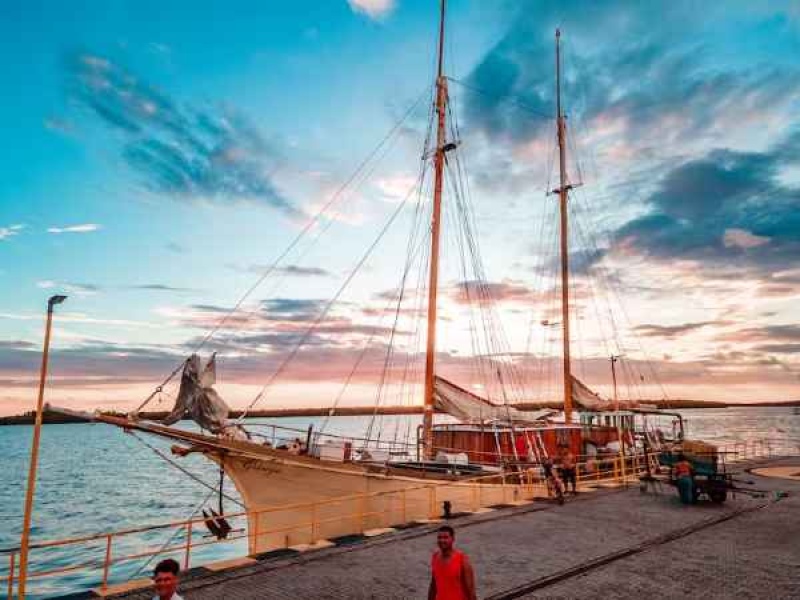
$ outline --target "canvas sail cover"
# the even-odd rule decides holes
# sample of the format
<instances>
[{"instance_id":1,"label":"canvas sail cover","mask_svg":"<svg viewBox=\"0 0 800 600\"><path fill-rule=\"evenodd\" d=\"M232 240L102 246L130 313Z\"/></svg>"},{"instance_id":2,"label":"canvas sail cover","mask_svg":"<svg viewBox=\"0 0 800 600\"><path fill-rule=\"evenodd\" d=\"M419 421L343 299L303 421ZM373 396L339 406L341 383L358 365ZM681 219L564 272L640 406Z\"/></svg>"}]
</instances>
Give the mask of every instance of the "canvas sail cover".
<instances>
[{"instance_id":1,"label":"canvas sail cover","mask_svg":"<svg viewBox=\"0 0 800 600\"><path fill-rule=\"evenodd\" d=\"M621 400L617 402L603 398L597 393L593 391L576 377L572 376L572 389L571 391L573 403L586 410L593 411L611 411L616 410L618 405L620 409L634 408L639 405L637 402L628 400Z\"/></svg>"},{"instance_id":2,"label":"canvas sail cover","mask_svg":"<svg viewBox=\"0 0 800 600\"><path fill-rule=\"evenodd\" d=\"M171 425L183 418L188 416L202 427L216 434L222 433L226 428L229 409L224 401L213 388L216 381L216 368L215 355L203 366L199 356L193 354L184 365L178 396L174 407L170 414L161 422L166 425Z\"/></svg>"},{"instance_id":3,"label":"canvas sail cover","mask_svg":"<svg viewBox=\"0 0 800 600\"><path fill-rule=\"evenodd\" d=\"M497 405L460 387L445 379L437 376L434 383L434 400L436 409L451 415L465 423L509 422L530 423L554 412L550 410L544 410L531 413L520 411L510 406Z\"/></svg>"}]
</instances>

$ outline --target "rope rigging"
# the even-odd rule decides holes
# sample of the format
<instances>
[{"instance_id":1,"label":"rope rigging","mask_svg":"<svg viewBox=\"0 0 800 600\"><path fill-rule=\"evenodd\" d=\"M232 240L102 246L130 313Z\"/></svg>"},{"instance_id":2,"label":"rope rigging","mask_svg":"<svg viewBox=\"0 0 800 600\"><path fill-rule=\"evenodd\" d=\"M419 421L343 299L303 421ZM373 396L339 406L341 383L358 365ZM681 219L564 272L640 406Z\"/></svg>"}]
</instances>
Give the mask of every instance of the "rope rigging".
<instances>
[{"instance_id":1,"label":"rope rigging","mask_svg":"<svg viewBox=\"0 0 800 600\"><path fill-rule=\"evenodd\" d=\"M252 401L248 405L236 421L238 425L243 421L247 414L265 395L268 389L283 372L302 348L310 337L325 318L341 295L364 264L374 251L380 241L406 206L409 197L416 187L416 182L406 196L381 229L378 236L359 260L333 297L328 301L311 326L307 329L286 358L280 364Z\"/></svg>"},{"instance_id":2,"label":"rope rigging","mask_svg":"<svg viewBox=\"0 0 800 600\"><path fill-rule=\"evenodd\" d=\"M373 149L359 164L355 170L333 194L296 235L289 244L245 292L240 297L231 309L223 315L192 350L192 354L199 352L230 319L265 280L270 277L300 242L332 209L344 195L344 193L361 174L379 153L401 130L402 126L414 112L428 92L427 88L413 102ZM132 414L136 415L180 372L186 361L182 361L164 380L137 408Z\"/></svg>"},{"instance_id":3,"label":"rope rigging","mask_svg":"<svg viewBox=\"0 0 800 600\"><path fill-rule=\"evenodd\" d=\"M134 431L128 432L136 439L146 447L152 451L163 460L197 483L208 489L213 493L221 494L225 498L243 508L245 506L240 500L221 491L220 486L215 486L206 482L196 475L192 473L173 460L157 448L147 442L143 439Z\"/></svg>"},{"instance_id":4,"label":"rope rigging","mask_svg":"<svg viewBox=\"0 0 800 600\"><path fill-rule=\"evenodd\" d=\"M609 273L603 249L612 247L610 241L601 245L598 240L596 211L591 209L584 193L577 188L584 181L584 171L577 131L581 131L581 114L578 110L567 142L577 183L571 186L570 201L568 205L570 228L570 244L573 268L572 284L568 291L571 306L570 319L575 325L574 347L582 379L588 377L587 363L596 353L598 345L603 349L605 361L610 356L626 357L620 363L622 379L629 399L644 399L644 375L636 373L639 363L631 359L634 349L626 340L625 330L634 338L637 352L644 356L642 362L649 371L650 383L658 385L664 398L667 396L653 365L633 327L622 298L624 294L620 289L625 281ZM599 337L597 343L588 338L580 312L592 309L594 318L589 329ZM554 237L548 237L548 248L542 261L543 268L553 270L556 262L550 260ZM548 194L551 187L553 153L548 153L547 186ZM550 364L547 360L548 375L544 377L548 396L551 382ZM526 353L529 353L533 332L529 330ZM558 277L553 275L551 290L555 292ZM552 295L548 299L548 312L553 312ZM548 218L554 233L556 220ZM535 322L532 312L530 320L531 328ZM545 340L549 336L544 332ZM539 239L546 238L540 234Z\"/></svg>"}]
</instances>

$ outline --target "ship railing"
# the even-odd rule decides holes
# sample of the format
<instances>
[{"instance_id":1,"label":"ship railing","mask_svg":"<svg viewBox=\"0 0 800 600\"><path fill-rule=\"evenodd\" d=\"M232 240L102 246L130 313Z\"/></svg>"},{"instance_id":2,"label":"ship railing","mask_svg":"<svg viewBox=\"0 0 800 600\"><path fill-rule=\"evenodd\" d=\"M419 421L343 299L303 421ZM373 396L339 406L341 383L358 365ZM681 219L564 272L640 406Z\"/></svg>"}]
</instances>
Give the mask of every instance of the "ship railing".
<instances>
[{"instance_id":1,"label":"ship railing","mask_svg":"<svg viewBox=\"0 0 800 600\"><path fill-rule=\"evenodd\" d=\"M793 440L789 439L757 439L753 440L740 441L717 444L717 448L720 452L726 454L726 462L737 462L761 458L766 458L778 456L796 456L800 455L800 439Z\"/></svg>"},{"instance_id":2,"label":"ship railing","mask_svg":"<svg viewBox=\"0 0 800 600\"><path fill-rule=\"evenodd\" d=\"M267 536L283 536L286 541L284 547L289 549L293 532L310 532L310 544L318 542L326 524L349 519L359 525L353 533L362 534L378 520L385 522L386 526L408 523L407 515L411 515L412 495L426 494L428 519L441 518L440 504L449 486L469 487L469 506L453 507L460 512L476 511L491 504L505 504L547 497L547 487L538 469L521 469L517 472L504 472L448 482L431 482L388 491L355 494L307 503L300 503L225 514L225 518L232 526L232 535L222 539L204 537L205 519L201 517L89 535L33 543L30 548L29 567L26 580L34 581L80 574L92 572L95 576L90 584L105 592L112 583L126 581L121 572L116 576L113 569L124 563L170 556L178 558L184 571L196 566L193 560L199 549L248 541L250 548L258 548L259 541ZM578 463L578 485L598 483L619 484L626 483L643 472L643 465L638 467L633 456L620 456L612 460L611 469L588 471L586 462ZM0 549L0 582L6 588L8 599L13 598L19 575L19 547ZM260 527L266 516L292 512L307 516L287 525L276 527ZM325 517L325 508L337 505L354 506L352 511ZM172 542L142 547L161 531ZM369 510L369 500L383 498L384 502L372 503L386 507L381 510ZM61 552L49 566L45 562L47 552ZM500 494L488 494L486 483L500 487ZM81 559L67 564L67 555L85 556ZM215 560L207 554L200 559L204 563ZM128 578L136 570L132 567L126 571ZM255 527L244 528L247 523L254 523Z\"/></svg>"}]
</instances>

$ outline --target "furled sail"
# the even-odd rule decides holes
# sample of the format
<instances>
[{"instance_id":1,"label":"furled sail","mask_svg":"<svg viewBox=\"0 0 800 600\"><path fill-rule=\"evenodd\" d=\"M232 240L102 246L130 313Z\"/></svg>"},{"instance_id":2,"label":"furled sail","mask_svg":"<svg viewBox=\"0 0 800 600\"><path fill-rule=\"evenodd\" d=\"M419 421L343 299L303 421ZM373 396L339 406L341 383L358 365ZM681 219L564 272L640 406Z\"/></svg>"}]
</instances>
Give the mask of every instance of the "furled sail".
<instances>
[{"instance_id":1,"label":"furled sail","mask_svg":"<svg viewBox=\"0 0 800 600\"><path fill-rule=\"evenodd\" d=\"M213 388L216 381L216 368L215 355L203 366L200 358L194 353L184 364L179 391L174 408L168 416L163 420L163 424L172 425L187 415L202 427L216 434L223 433L228 425L227 420L229 409L225 402Z\"/></svg>"},{"instance_id":2,"label":"furled sail","mask_svg":"<svg viewBox=\"0 0 800 600\"><path fill-rule=\"evenodd\" d=\"M600 395L592 390L577 378L573 376L571 377L572 385L572 400L578 406L586 410L595 411L611 411L616 410L617 406L623 409L632 408L638 406L637 402L628 400L615 402L601 397Z\"/></svg>"},{"instance_id":3,"label":"furled sail","mask_svg":"<svg viewBox=\"0 0 800 600\"><path fill-rule=\"evenodd\" d=\"M555 411L549 410L544 410L531 413L520 411L510 406L497 405L452 383L446 379L436 376L434 384L434 400L436 409L451 415L466 423L510 422L529 423L542 418Z\"/></svg>"}]
</instances>

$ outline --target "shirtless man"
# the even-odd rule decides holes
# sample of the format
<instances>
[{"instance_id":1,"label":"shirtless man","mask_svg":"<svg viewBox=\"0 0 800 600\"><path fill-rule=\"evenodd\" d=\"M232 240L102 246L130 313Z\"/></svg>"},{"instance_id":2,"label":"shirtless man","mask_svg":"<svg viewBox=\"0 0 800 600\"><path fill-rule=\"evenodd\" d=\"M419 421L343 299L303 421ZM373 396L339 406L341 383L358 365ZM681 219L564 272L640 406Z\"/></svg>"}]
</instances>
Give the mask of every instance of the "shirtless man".
<instances>
[{"instance_id":1,"label":"shirtless man","mask_svg":"<svg viewBox=\"0 0 800 600\"><path fill-rule=\"evenodd\" d=\"M575 457L568 447L564 447L560 455L560 471L565 493L571 482L572 493L576 494L576 462Z\"/></svg>"}]
</instances>

